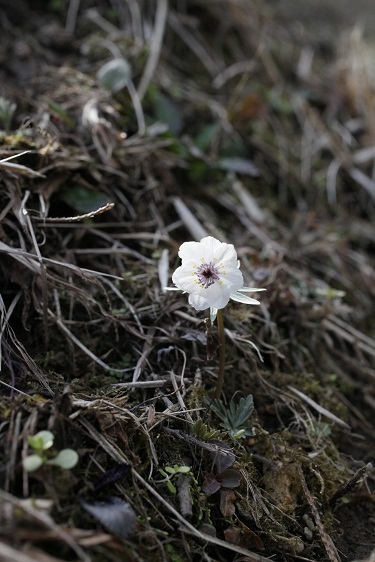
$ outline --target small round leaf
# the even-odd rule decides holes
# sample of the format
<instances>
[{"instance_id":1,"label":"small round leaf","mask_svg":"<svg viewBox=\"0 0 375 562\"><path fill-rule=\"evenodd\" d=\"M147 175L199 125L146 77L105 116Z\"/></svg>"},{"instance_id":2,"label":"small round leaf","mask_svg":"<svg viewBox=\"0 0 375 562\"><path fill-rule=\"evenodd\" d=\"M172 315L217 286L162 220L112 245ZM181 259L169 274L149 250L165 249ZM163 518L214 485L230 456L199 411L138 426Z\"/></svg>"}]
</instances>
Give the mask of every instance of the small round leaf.
<instances>
[{"instance_id":1,"label":"small round leaf","mask_svg":"<svg viewBox=\"0 0 375 562\"><path fill-rule=\"evenodd\" d=\"M131 81L131 68L128 62L122 58L115 58L103 65L97 73L97 77L103 86L113 92L117 92L126 86Z\"/></svg>"},{"instance_id":2,"label":"small round leaf","mask_svg":"<svg viewBox=\"0 0 375 562\"><path fill-rule=\"evenodd\" d=\"M172 494L176 494L177 492L176 488L172 482L168 480L166 483L169 490Z\"/></svg>"},{"instance_id":3,"label":"small round leaf","mask_svg":"<svg viewBox=\"0 0 375 562\"><path fill-rule=\"evenodd\" d=\"M178 467L178 472L183 474L187 474L191 471L191 467L183 465Z\"/></svg>"},{"instance_id":4,"label":"small round leaf","mask_svg":"<svg viewBox=\"0 0 375 562\"><path fill-rule=\"evenodd\" d=\"M28 472L32 472L36 470L43 464L43 460L39 455L33 454L34 455L30 455L23 459L22 464L24 469Z\"/></svg>"},{"instance_id":5,"label":"small round leaf","mask_svg":"<svg viewBox=\"0 0 375 562\"><path fill-rule=\"evenodd\" d=\"M216 476L212 473L210 473L205 476L205 479L202 485L202 491L207 495L211 495L213 494L221 488L221 483L217 481Z\"/></svg>"},{"instance_id":6,"label":"small round leaf","mask_svg":"<svg viewBox=\"0 0 375 562\"><path fill-rule=\"evenodd\" d=\"M242 476L240 472L238 470L234 469L229 469L225 470L217 476L217 480L220 482L223 487L228 488L235 488L239 486L241 482Z\"/></svg>"},{"instance_id":7,"label":"small round leaf","mask_svg":"<svg viewBox=\"0 0 375 562\"><path fill-rule=\"evenodd\" d=\"M35 450L45 451L50 448L53 444L54 439L54 435L49 431L43 430L32 436L28 436L28 442L31 447Z\"/></svg>"},{"instance_id":8,"label":"small round leaf","mask_svg":"<svg viewBox=\"0 0 375 562\"><path fill-rule=\"evenodd\" d=\"M70 469L74 467L77 463L79 459L77 452L72 449L62 449L54 459L47 461L50 465L58 466L64 469Z\"/></svg>"}]
</instances>

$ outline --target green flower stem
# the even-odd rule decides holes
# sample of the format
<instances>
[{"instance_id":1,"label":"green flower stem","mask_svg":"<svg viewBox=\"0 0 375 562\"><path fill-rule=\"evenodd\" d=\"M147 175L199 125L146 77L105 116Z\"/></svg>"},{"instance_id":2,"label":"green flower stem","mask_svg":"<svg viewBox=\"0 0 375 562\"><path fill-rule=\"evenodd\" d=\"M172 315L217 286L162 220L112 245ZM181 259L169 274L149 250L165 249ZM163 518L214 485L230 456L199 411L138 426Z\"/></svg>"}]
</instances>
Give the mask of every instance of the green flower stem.
<instances>
[{"instance_id":1,"label":"green flower stem","mask_svg":"<svg viewBox=\"0 0 375 562\"><path fill-rule=\"evenodd\" d=\"M217 318L219 341L219 370L216 389L215 390L214 398L219 399L221 395L224 383L225 359L225 337L223 315L223 310L219 309L217 312Z\"/></svg>"}]
</instances>

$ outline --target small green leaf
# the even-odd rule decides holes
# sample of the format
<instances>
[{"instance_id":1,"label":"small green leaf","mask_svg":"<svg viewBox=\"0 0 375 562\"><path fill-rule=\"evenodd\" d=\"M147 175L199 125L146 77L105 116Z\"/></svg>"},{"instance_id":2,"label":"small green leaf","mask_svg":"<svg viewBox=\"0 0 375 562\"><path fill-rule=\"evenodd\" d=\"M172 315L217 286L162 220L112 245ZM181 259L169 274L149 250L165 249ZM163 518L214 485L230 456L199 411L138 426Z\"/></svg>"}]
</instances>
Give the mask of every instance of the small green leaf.
<instances>
[{"instance_id":1,"label":"small green leaf","mask_svg":"<svg viewBox=\"0 0 375 562\"><path fill-rule=\"evenodd\" d=\"M49 431L43 430L32 436L28 436L28 442L31 447L36 451L44 451L50 448L53 444L54 439L54 435Z\"/></svg>"},{"instance_id":2,"label":"small green leaf","mask_svg":"<svg viewBox=\"0 0 375 562\"><path fill-rule=\"evenodd\" d=\"M252 395L248 395L246 398L242 397L237 405L232 399L229 405L229 414L228 418L233 422L233 427L235 426L239 428L242 426L251 415L254 409L254 403Z\"/></svg>"},{"instance_id":3,"label":"small green leaf","mask_svg":"<svg viewBox=\"0 0 375 562\"><path fill-rule=\"evenodd\" d=\"M246 430L244 429L242 429L233 434L232 437L235 439L239 439L246 436Z\"/></svg>"},{"instance_id":4,"label":"small green leaf","mask_svg":"<svg viewBox=\"0 0 375 562\"><path fill-rule=\"evenodd\" d=\"M182 115L178 105L168 96L160 92L156 92L153 97L154 112L157 119L168 126L169 131L174 135L178 135L181 131L183 126Z\"/></svg>"},{"instance_id":5,"label":"small green leaf","mask_svg":"<svg viewBox=\"0 0 375 562\"><path fill-rule=\"evenodd\" d=\"M213 399L210 405L211 410L224 422L228 421L227 420L227 410L224 405L222 400L220 399Z\"/></svg>"},{"instance_id":6,"label":"small green leaf","mask_svg":"<svg viewBox=\"0 0 375 562\"><path fill-rule=\"evenodd\" d=\"M170 466L166 466L165 469L166 472L170 474L174 475L176 472L175 468ZM176 464L175 466L177 466Z\"/></svg>"},{"instance_id":7,"label":"small green leaf","mask_svg":"<svg viewBox=\"0 0 375 562\"><path fill-rule=\"evenodd\" d=\"M201 418L198 419L193 425L191 429L192 433L194 433L199 439L204 440L212 440L218 438L220 435L220 430L212 429L207 425L203 422Z\"/></svg>"},{"instance_id":8,"label":"small green leaf","mask_svg":"<svg viewBox=\"0 0 375 562\"><path fill-rule=\"evenodd\" d=\"M220 126L219 122L217 123L209 124L202 127L199 132L195 138L195 145L199 148L204 151L204 150L208 149L211 143L218 134L220 130Z\"/></svg>"},{"instance_id":9,"label":"small green leaf","mask_svg":"<svg viewBox=\"0 0 375 562\"><path fill-rule=\"evenodd\" d=\"M77 452L72 449L62 449L54 459L47 461L47 464L53 465L65 469L70 469L74 467L77 463L79 459Z\"/></svg>"},{"instance_id":10,"label":"small green leaf","mask_svg":"<svg viewBox=\"0 0 375 562\"><path fill-rule=\"evenodd\" d=\"M178 472L184 474L186 474L190 472L191 468L192 467L186 466L179 466L178 468Z\"/></svg>"},{"instance_id":11,"label":"small green leaf","mask_svg":"<svg viewBox=\"0 0 375 562\"><path fill-rule=\"evenodd\" d=\"M36 470L43 464L43 459L38 455L34 454L28 456L24 459L23 460L22 464L24 469L28 472L32 472Z\"/></svg>"},{"instance_id":12,"label":"small green leaf","mask_svg":"<svg viewBox=\"0 0 375 562\"><path fill-rule=\"evenodd\" d=\"M68 113L61 105L49 100L48 102L48 106L51 111L56 115L61 118L64 123L70 128L73 128L75 124L73 119L70 117Z\"/></svg>"},{"instance_id":13,"label":"small green leaf","mask_svg":"<svg viewBox=\"0 0 375 562\"><path fill-rule=\"evenodd\" d=\"M245 426L245 424L252 413L254 409L254 404L252 395L248 395L248 396L240 399L238 403L233 400L230 401L228 407L225 407L222 401L218 399L212 401L210 407L223 422L221 425L228 431L231 436L237 438L251 434L249 428Z\"/></svg>"},{"instance_id":14,"label":"small green leaf","mask_svg":"<svg viewBox=\"0 0 375 562\"><path fill-rule=\"evenodd\" d=\"M122 58L115 58L102 66L97 73L97 77L103 86L115 93L124 88L131 80L131 68L128 62Z\"/></svg>"},{"instance_id":15,"label":"small green leaf","mask_svg":"<svg viewBox=\"0 0 375 562\"><path fill-rule=\"evenodd\" d=\"M172 483L171 481L167 481L167 486L170 492L174 494L178 493L177 492L176 488Z\"/></svg>"}]
</instances>

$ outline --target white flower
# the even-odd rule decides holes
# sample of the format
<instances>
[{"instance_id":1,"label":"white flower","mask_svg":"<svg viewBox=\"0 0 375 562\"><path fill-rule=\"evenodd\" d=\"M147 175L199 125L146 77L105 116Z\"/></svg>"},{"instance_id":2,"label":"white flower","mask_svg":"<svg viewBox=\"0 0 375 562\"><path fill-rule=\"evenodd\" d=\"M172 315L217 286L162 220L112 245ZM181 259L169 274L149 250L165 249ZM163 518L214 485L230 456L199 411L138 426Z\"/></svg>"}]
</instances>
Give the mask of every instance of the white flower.
<instances>
[{"instance_id":1,"label":"white flower","mask_svg":"<svg viewBox=\"0 0 375 562\"><path fill-rule=\"evenodd\" d=\"M237 254L232 244L222 243L213 237L209 236L204 238L199 242L185 242L180 246L179 255L182 260L182 265L176 269L172 276L172 280L179 290L189 293L189 304L197 310L203 310L210 308L211 321L215 319L218 309L224 308L231 299L235 301L248 304L259 305L259 301L248 296L244 293L261 291L266 289L243 287L243 277L238 265Z\"/></svg>"}]
</instances>

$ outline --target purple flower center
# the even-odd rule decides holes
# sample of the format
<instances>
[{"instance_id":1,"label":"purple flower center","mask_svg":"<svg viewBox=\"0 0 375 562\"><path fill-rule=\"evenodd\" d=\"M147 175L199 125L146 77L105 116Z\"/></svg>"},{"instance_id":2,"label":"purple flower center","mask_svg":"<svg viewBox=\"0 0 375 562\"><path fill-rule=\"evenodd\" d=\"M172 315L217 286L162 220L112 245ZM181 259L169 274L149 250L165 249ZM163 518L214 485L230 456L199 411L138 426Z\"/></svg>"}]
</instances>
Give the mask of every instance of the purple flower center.
<instances>
[{"instance_id":1,"label":"purple flower center","mask_svg":"<svg viewBox=\"0 0 375 562\"><path fill-rule=\"evenodd\" d=\"M219 268L212 261L209 263L204 263L200 265L196 272L197 276L198 276L199 284L206 289L217 281L220 281Z\"/></svg>"}]
</instances>

